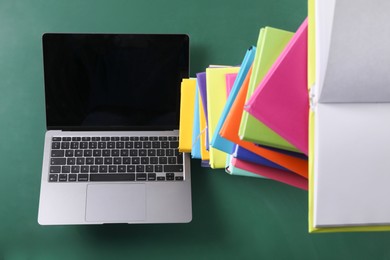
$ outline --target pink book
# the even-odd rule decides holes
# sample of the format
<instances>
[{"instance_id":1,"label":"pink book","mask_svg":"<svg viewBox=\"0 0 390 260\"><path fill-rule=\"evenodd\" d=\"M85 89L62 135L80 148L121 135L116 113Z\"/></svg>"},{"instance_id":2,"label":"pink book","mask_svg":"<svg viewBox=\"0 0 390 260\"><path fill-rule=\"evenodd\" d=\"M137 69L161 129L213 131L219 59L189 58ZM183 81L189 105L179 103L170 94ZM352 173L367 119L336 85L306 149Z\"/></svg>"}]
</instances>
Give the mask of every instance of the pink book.
<instances>
[{"instance_id":1,"label":"pink book","mask_svg":"<svg viewBox=\"0 0 390 260\"><path fill-rule=\"evenodd\" d=\"M305 190L308 190L308 180L301 176L292 172L278 169L265 166L244 161L236 158L231 158L231 164L236 167L249 172L257 174L263 177L275 180L289 185L295 187Z\"/></svg>"},{"instance_id":2,"label":"pink book","mask_svg":"<svg viewBox=\"0 0 390 260\"><path fill-rule=\"evenodd\" d=\"M308 24L306 19L297 31L282 53L273 65L250 99L245 106L245 110L262 122L301 151L307 155L308 153L308 126L309 100L307 86L307 30Z\"/></svg>"},{"instance_id":3,"label":"pink book","mask_svg":"<svg viewBox=\"0 0 390 260\"><path fill-rule=\"evenodd\" d=\"M229 95L234 84L236 78L238 74L236 73L228 73L230 74L226 74L226 89L227 97L226 97L227 99Z\"/></svg>"}]
</instances>

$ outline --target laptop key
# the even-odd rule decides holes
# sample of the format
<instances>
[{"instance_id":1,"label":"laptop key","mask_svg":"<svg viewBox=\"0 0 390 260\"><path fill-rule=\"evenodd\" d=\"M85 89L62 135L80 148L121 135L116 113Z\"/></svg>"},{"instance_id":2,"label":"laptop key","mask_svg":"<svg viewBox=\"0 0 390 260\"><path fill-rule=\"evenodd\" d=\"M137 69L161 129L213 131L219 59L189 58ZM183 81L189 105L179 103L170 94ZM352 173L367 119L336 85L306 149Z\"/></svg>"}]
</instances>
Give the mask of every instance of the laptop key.
<instances>
[{"instance_id":1,"label":"laptop key","mask_svg":"<svg viewBox=\"0 0 390 260\"><path fill-rule=\"evenodd\" d=\"M80 166L72 166L71 169L71 173L79 173L80 169Z\"/></svg>"},{"instance_id":2,"label":"laptop key","mask_svg":"<svg viewBox=\"0 0 390 260\"><path fill-rule=\"evenodd\" d=\"M70 166L62 166L62 168L61 172L64 173L70 173Z\"/></svg>"},{"instance_id":3,"label":"laptop key","mask_svg":"<svg viewBox=\"0 0 390 260\"><path fill-rule=\"evenodd\" d=\"M90 172L93 173L97 173L98 171L98 166L94 165L92 166L90 166Z\"/></svg>"},{"instance_id":4,"label":"laptop key","mask_svg":"<svg viewBox=\"0 0 390 260\"><path fill-rule=\"evenodd\" d=\"M102 156L102 151L100 150L93 150L93 155L94 157L98 157Z\"/></svg>"},{"instance_id":5,"label":"laptop key","mask_svg":"<svg viewBox=\"0 0 390 260\"><path fill-rule=\"evenodd\" d=\"M107 173L108 169L108 166L104 165L100 165L102 166L99 166L99 172L102 173Z\"/></svg>"},{"instance_id":6,"label":"laptop key","mask_svg":"<svg viewBox=\"0 0 390 260\"><path fill-rule=\"evenodd\" d=\"M154 173L148 173L147 177L148 179L148 181L155 181L156 179L156 174Z\"/></svg>"},{"instance_id":7,"label":"laptop key","mask_svg":"<svg viewBox=\"0 0 390 260\"><path fill-rule=\"evenodd\" d=\"M83 155L83 151L81 150L75 150L75 156L78 157L82 157Z\"/></svg>"},{"instance_id":8,"label":"laptop key","mask_svg":"<svg viewBox=\"0 0 390 260\"><path fill-rule=\"evenodd\" d=\"M104 160L104 164L112 164L112 158L108 157L109 158L105 157Z\"/></svg>"},{"instance_id":9,"label":"laptop key","mask_svg":"<svg viewBox=\"0 0 390 260\"><path fill-rule=\"evenodd\" d=\"M168 164L176 164L176 157L168 157Z\"/></svg>"},{"instance_id":10,"label":"laptop key","mask_svg":"<svg viewBox=\"0 0 390 260\"><path fill-rule=\"evenodd\" d=\"M51 157L64 157L65 153L65 151L63 150L52 150L51 153Z\"/></svg>"},{"instance_id":11,"label":"laptop key","mask_svg":"<svg viewBox=\"0 0 390 260\"><path fill-rule=\"evenodd\" d=\"M58 180L58 174L50 174L49 177L49 182L57 182Z\"/></svg>"},{"instance_id":12,"label":"laptop key","mask_svg":"<svg viewBox=\"0 0 390 260\"><path fill-rule=\"evenodd\" d=\"M64 157L60 157L62 158L51 158L51 160L50 164L53 165L66 165L66 158Z\"/></svg>"},{"instance_id":13,"label":"laptop key","mask_svg":"<svg viewBox=\"0 0 390 260\"><path fill-rule=\"evenodd\" d=\"M91 182L108 181L134 181L135 179L135 174L90 174L90 180Z\"/></svg>"},{"instance_id":14,"label":"laptop key","mask_svg":"<svg viewBox=\"0 0 390 260\"><path fill-rule=\"evenodd\" d=\"M143 165L149 164L149 158L147 157L141 157L141 164L145 164Z\"/></svg>"},{"instance_id":15,"label":"laptop key","mask_svg":"<svg viewBox=\"0 0 390 260\"><path fill-rule=\"evenodd\" d=\"M170 181L174 180L174 173L166 173L166 180Z\"/></svg>"},{"instance_id":16,"label":"laptop key","mask_svg":"<svg viewBox=\"0 0 390 260\"><path fill-rule=\"evenodd\" d=\"M52 141L61 141L61 137L52 137Z\"/></svg>"},{"instance_id":17,"label":"laptop key","mask_svg":"<svg viewBox=\"0 0 390 260\"><path fill-rule=\"evenodd\" d=\"M93 157L90 157L86 158L86 164L89 165L93 165L94 163L94 158Z\"/></svg>"},{"instance_id":18,"label":"laptop key","mask_svg":"<svg viewBox=\"0 0 390 260\"><path fill-rule=\"evenodd\" d=\"M163 166L161 165L155 165L155 172L162 172Z\"/></svg>"},{"instance_id":19,"label":"laptop key","mask_svg":"<svg viewBox=\"0 0 390 260\"><path fill-rule=\"evenodd\" d=\"M147 179L146 173L137 173L136 176L136 180L139 181L146 181Z\"/></svg>"},{"instance_id":20,"label":"laptop key","mask_svg":"<svg viewBox=\"0 0 390 260\"><path fill-rule=\"evenodd\" d=\"M121 164L122 164L122 158L120 157L115 157L114 160L114 164L118 164L116 165Z\"/></svg>"},{"instance_id":21,"label":"laptop key","mask_svg":"<svg viewBox=\"0 0 390 260\"><path fill-rule=\"evenodd\" d=\"M60 143L61 142L52 142L52 149L60 149L60 145L61 147Z\"/></svg>"},{"instance_id":22,"label":"laptop key","mask_svg":"<svg viewBox=\"0 0 390 260\"><path fill-rule=\"evenodd\" d=\"M159 157L159 164L167 164L167 157Z\"/></svg>"},{"instance_id":23,"label":"laptop key","mask_svg":"<svg viewBox=\"0 0 390 260\"><path fill-rule=\"evenodd\" d=\"M181 165L164 165L164 172L183 172L183 166Z\"/></svg>"},{"instance_id":24,"label":"laptop key","mask_svg":"<svg viewBox=\"0 0 390 260\"><path fill-rule=\"evenodd\" d=\"M103 158L102 157L98 157L96 158L95 159L95 165L99 165L103 164Z\"/></svg>"},{"instance_id":25,"label":"laptop key","mask_svg":"<svg viewBox=\"0 0 390 260\"><path fill-rule=\"evenodd\" d=\"M88 173L89 171L89 166L81 166L81 173Z\"/></svg>"},{"instance_id":26,"label":"laptop key","mask_svg":"<svg viewBox=\"0 0 390 260\"><path fill-rule=\"evenodd\" d=\"M177 157L177 163L179 164L183 164L183 154L179 154Z\"/></svg>"},{"instance_id":27,"label":"laptop key","mask_svg":"<svg viewBox=\"0 0 390 260\"><path fill-rule=\"evenodd\" d=\"M67 165L75 165L75 160L77 159L73 158L67 158Z\"/></svg>"},{"instance_id":28,"label":"laptop key","mask_svg":"<svg viewBox=\"0 0 390 260\"><path fill-rule=\"evenodd\" d=\"M78 174L78 181L80 182L84 182L88 181L89 177L89 175L87 174Z\"/></svg>"},{"instance_id":29,"label":"laptop key","mask_svg":"<svg viewBox=\"0 0 390 260\"><path fill-rule=\"evenodd\" d=\"M73 157L74 155L74 150L66 150L65 155L67 157Z\"/></svg>"},{"instance_id":30,"label":"laptop key","mask_svg":"<svg viewBox=\"0 0 390 260\"><path fill-rule=\"evenodd\" d=\"M139 156L147 156L147 150L145 149L140 149L139 152Z\"/></svg>"},{"instance_id":31,"label":"laptop key","mask_svg":"<svg viewBox=\"0 0 390 260\"><path fill-rule=\"evenodd\" d=\"M157 179L157 181L165 181L165 177L163 176L158 176Z\"/></svg>"},{"instance_id":32,"label":"laptop key","mask_svg":"<svg viewBox=\"0 0 390 260\"><path fill-rule=\"evenodd\" d=\"M68 178L68 175L66 174L59 174L59 182L66 182Z\"/></svg>"},{"instance_id":33,"label":"laptop key","mask_svg":"<svg viewBox=\"0 0 390 260\"><path fill-rule=\"evenodd\" d=\"M172 149L166 149L166 156L174 156L174 150Z\"/></svg>"},{"instance_id":34,"label":"laptop key","mask_svg":"<svg viewBox=\"0 0 390 260\"><path fill-rule=\"evenodd\" d=\"M175 141L171 141L170 144L170 148L178 148L179 142Z\"/></svg>"},{"instance_id":35,"label":"laptop key","mask_svg":"<svg viewBox=\"0 0 390 260\"><path fill-rule=\"evenodd\" d=\"M143 165L137 165L136 168L136 172L145 172L145 166Z\"/></svg>"},{"instance_id":36,"label":"laptop key","mask_svg":"<svg viewBox=\"0 0 390 260\"><path fill-rule=\"evenodd\" d=\"M130 157L123 157L123 164L130 164L131 162L131 161Z\"/></svg>"},{"instance_id":37,"label":"laptop key","mask_svg":"<svg viewBox=\"0 0 390 260\"><path fill-rule=\"evenodd\" d=\"M69 182L75 182L77 179L77 174L69 174L68 179Z\"/></svg>"},{"instance_id":38,"label":"laptop key","mask_svg":"<svg viewBox=\"0 0 390 260\"><path fill-rule=\"evenodd\" d=\"M124 147L124 142L116 142L116 148L119 149L123 149Z\"/></svg>"},{"instance_id":39,"label":"laptop key","mask_svg":"<svg viewBox=\"0 0 390 260\"><path fill-rule=\"evenodd\" d=\"M60 173L61 169L61 166L50 166L50 173Z\"/></svg>"},{"instance_id":40,"label":"laptop key","mask_svg":"<svg viewBox=\"0 0 390 260\"><path fill-rule=\"evenodd\" d=\"M176 176L175 179L177 181L183 181L183 176Z\"/></svg>"},{"instance_id":41,"label":"laptop key","mask_svg":"<svg viewBox=\"0 0 390 260\"><path fill-rule=\"evenodd\" d=\"M153 172L154 167L152 166L154 165L146 165L145 170L147 172Z\"/></svg>"},{"instance_id":42,"label":"laptop key","mask_svg":"<svg viewBox=\"0 0 390 260\"><path fill-rule=\"evenodd\" d=\"M79 165L84 165L85 163L85 158L77 158L76 160L76 164Z\"/></svg>"}]
</instances>

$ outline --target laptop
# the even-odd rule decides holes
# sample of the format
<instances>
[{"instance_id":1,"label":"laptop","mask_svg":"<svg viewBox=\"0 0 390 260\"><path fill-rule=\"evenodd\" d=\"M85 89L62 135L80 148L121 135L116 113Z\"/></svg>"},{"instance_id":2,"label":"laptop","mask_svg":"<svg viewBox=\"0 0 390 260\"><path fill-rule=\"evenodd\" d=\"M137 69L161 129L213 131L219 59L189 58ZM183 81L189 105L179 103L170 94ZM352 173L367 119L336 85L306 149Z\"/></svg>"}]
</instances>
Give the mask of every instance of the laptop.
<instances>
[{"instance_id":1,"label":"laptop","mask_svg":"<svg viewBox=\"0 0 390 260\"><path fill-rule=\"evenodd\" d=\"M39 207L38 223L44 225L127 223L183 223L190 222L192 218L190 159L188 154L179 153L178 146L180 99L180 87L182 79L189 77L189 37L185 35L127 34L49 34L42 35L47 129L45 137Z\"/></svg>"}]
</instances>

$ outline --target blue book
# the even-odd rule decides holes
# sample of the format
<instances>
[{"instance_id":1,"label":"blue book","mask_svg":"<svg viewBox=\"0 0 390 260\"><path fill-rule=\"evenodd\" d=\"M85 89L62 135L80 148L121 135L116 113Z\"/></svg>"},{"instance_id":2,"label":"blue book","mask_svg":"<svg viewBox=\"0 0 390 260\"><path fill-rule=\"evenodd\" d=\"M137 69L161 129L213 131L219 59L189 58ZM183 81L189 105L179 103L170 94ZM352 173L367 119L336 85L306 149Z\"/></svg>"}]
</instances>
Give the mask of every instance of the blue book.
<instances>
[{"instance_id":1,"label":"blue book","mask_svg":"<svg viewBox=\"0 0 390 260\"><path fill-rule=\"evenodd\" d=\"M229 154L233 154L234 143L220 136L219 133L223 125L237 95L242 85L253 62L256 50L256 47L252 46L247 51L245 55L238 74L235 81L229 96L227 100L216 127L210 143L212 147L225 152Z\"/></svg>"},{"instance_id":2,"label":"blue book","mask_svg":"<svg viewBox=\"0 0 390 260\"><path fill-rule=\"evenodd\" d=\"M197 85L196 90L195 98L194 113L194 119L192 135L192 147L191 154L192 158L197 159L201 159L201 153L200 149L201 146L200 141L201 143L200 134L200 128L199 109L199 90Z\"/></svg>"},{"instance_id":3,"label":"blue book","mask_svg":"<svg viewBox=\"0 0 390 260\"><path fill-rule=\"evenodd\" d=\"M284 170L288 171L287 169L267 159L248 150L238 145L235 145L235 149L233 155L233 157L246 161L253 163L262 165L282 170Z\"/></svg>"}]
</instances>

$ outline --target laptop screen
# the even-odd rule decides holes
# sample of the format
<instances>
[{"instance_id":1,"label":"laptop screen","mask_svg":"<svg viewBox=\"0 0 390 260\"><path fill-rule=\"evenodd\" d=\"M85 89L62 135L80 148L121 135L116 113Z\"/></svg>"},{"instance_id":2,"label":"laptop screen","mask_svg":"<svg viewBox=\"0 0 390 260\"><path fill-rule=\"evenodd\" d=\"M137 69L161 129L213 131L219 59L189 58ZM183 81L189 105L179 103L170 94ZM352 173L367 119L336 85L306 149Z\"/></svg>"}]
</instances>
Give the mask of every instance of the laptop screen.
<instances>
[{"instance_id":1,"label":"laptop screen","mask_svg":"<svg viewBox=\"0 0 390 260\"><path fill-rule=\"evenodd\" d=\"M189 39L187 35L92 34L44 34L43 39L43 48L47 129L52 130L169 130L178 129L179 123L180 99L180 86L182 79L189 77Z\"/></svg>"}]
</instances>

